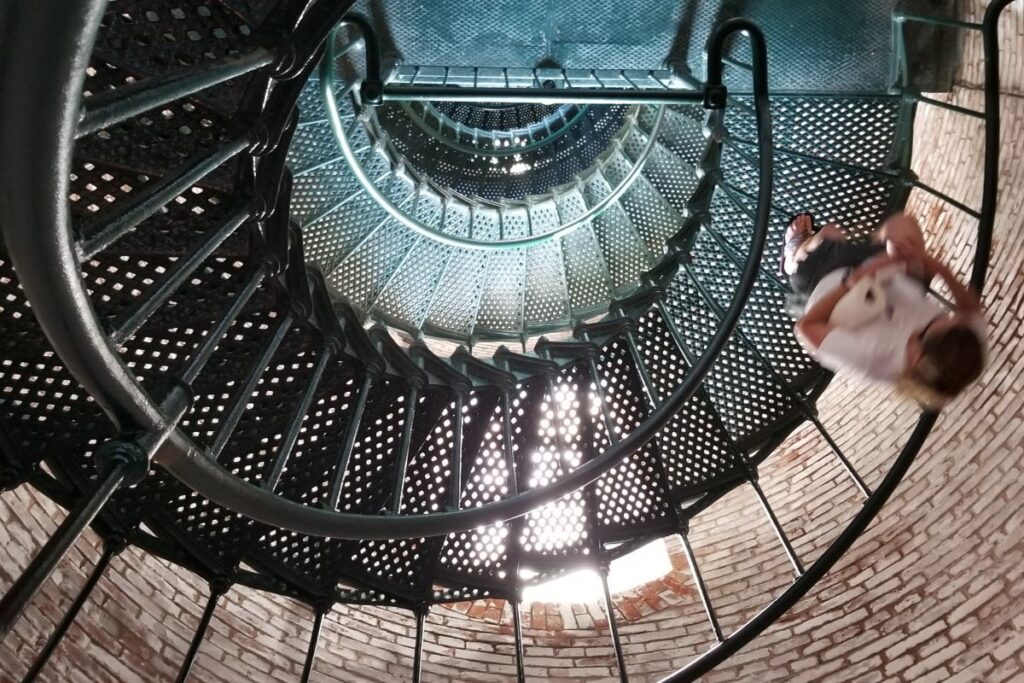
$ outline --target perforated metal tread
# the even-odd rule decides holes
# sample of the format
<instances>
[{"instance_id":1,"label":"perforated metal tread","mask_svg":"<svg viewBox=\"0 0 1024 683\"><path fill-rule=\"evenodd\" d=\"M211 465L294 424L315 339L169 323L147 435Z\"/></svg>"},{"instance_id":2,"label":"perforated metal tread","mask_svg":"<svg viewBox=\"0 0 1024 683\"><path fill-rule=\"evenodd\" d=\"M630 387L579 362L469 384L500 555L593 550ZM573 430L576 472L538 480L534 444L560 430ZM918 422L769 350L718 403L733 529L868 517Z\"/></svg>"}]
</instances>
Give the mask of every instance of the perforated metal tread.
<instances>
[{"instance_id":1,"label":"perforated metal tread","mask_svg":"<svg viewBox=\"0 0 1024 683\"><path fill-rule=\"evenodd\" d=\"M384 107L375 115L357 118L353 99L340 90L338 102L347 139L367 179L403 217L388 218L346 167L329 122L323 121L316 103L322 96L320 83L310 83L300 98L302 117L288 156L294 179L293 212L304 232L307 256L326 276L337 296L358 308L362 314L407 331L470 341L474 338L516 339L569 328L577 321L599 314L612 298L635 291L640 273L664 254L664 242L681 226L681 210L695 181L692 165L649 138L659 119L648 107L628 111L623 107L588 107L553 143L508 158L450 148L409 117L413 114L399 106ZM547 243L481 255L477 249L438 242L423 230L464 239L496 242L540 236L583 221L580 227ZM482 170L500 180L494 196L482 186L466 186ZM689 125L675 133L693 139L679 142L683 146L706 145L699 126ZM385 244L401 244L402 259L397 261L383 254ZM560 175L544 180L544 168L557 168ZM533 185L516 188L521 175ZM405 221L415 221L422 228L415 231Z\"/></svg>"}]
</instances>

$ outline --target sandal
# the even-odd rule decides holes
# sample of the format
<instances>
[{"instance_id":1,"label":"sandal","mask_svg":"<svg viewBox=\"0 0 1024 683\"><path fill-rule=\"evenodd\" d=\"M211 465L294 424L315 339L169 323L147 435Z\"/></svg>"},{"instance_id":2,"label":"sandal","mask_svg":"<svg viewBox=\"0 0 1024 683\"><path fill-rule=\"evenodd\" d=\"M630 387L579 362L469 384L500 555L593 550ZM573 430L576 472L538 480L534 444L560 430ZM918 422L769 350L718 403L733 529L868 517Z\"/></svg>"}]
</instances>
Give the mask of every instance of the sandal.
<instances>
[{"instance_id":1,"label":"sandal","mask_svg":"<svg viewBox=\"0 0 1024 683\"><path fill-rule=\"evenodd\" d=\"M784 277L789 275L785 270L785 264L787 259L793 257L801 245L810 237L818 233L819 229L815 224L813 212L801 212L791 216L785 235L779 259L778 274ZM799 232L798 234L794 229L794 224L798 218L805 215L811 218L811 229L809 233Z\"/></svg>"}]
</instances>

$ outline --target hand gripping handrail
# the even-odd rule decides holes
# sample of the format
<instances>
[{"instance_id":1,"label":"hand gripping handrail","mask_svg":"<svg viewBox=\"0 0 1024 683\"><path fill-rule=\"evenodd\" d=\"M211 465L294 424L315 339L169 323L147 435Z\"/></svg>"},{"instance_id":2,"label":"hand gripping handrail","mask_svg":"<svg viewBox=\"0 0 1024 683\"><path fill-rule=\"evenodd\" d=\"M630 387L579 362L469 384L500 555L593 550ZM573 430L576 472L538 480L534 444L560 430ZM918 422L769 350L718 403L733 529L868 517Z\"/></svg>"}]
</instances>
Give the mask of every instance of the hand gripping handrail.
<instances>
[{"instance_id":1,"label":"hand gripping handrail","mask_svg":"<svg viewBox=\"0 0 1024 683\"><path fill-rule=\"evenodd\" d=\"M168 418L125 367L93 309L79 271L66 202L52 199L66 196L84 74L104 3L93 0L76 4L77 13L45 3L30 3L32 17L57 40L41 50L26 37L40 34L27 30L8 48L0 76L3 99L0 119L9 124L0 129L0 146L6 151L0 160L0 220L9 251L36 316L66 366L122 431L158 432L166 429ZM535 488L481 507L427 515L375 516L335 512L302 505L240 480L221 467L177 428L157 450L153 458L186 485L219 504L264 523L306 534L353 539L386 539L441 535L517 517L579 488L601 476L647 443L698 389L736 327L756 279L766 241L772 188L772 145L764 44L760 31L747 21L724 23L715 42L720 45L726 35L744 29L755 38L755 89L760 167L757 213L748 259L728 311L700 359L692 365L690 374L639 427L612 447L551 485ZM722 92L721 82L709 82L707 106L721 107L714 93Z\"/></svg>"}]
</instances>

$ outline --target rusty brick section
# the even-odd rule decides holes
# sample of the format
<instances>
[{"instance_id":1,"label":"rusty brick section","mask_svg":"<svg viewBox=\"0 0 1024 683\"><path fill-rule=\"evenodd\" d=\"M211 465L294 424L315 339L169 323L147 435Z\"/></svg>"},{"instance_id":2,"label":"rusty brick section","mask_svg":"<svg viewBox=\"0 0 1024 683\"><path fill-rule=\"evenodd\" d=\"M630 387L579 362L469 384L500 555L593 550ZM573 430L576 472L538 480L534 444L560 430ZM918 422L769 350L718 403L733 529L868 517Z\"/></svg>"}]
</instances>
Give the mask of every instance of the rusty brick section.
<instances>
[{"instance_id":1,"label":"rusty brick section","mask_svg":"<svg viewBox=\"0 0 1024 683\"><path fill-rule=\"evenodd\" d=\"M869 532L805 600L751 645L706 679L712 681L1020 681L1024 673L1024 532L1019 511L1024 504L1024 352L1021 313L1024 308L1024 95L1024 8L1017 2L1002 25L1009 56L1003 60L1004 87L1016 94L1004 98L1002 191L987 301L993 323L992 364L979 385L943 416L912 472ZM116 559L43 675L47 682L173 681L206 599L206 587L195 576L131 549ZM692 524L691 539L726 633L748 620L793 578L751 491L739 488ZM274 596L232 589L219 607L193 670L194 682L298 680L312 619L308 607ZM860 505L860 498L814 431L801 428L762 469L761 483L805 564L816 558ZM615 598L631 681L655 680L714 644L677 544L672 545L675 567L667 577ZM434 610L428 618L423 678L429 681L505 681L515 678L510 609L503 602L463 603ZM412 615L396 610L338 606L326 620L313 681L407 681L412 660L414 625ZM617 680L605 616L597 605L536 605L524 611L528 677L547 680ZM836 380L821 401L821 417L869 483L877 483L908 434L917 412L884 391ZM981 129L977 122L922 106L914 165L923 180L973 205L978 201ZM0 650L0 681L18 681L100 553L91 535L74 549ZM5 590L64 514L42 496L24 488L0 495L0 589ZM916 191L909 205L926 223L930 246L967 274L973 249L974 221ZM969 69L952 100L980 108L977 73Z\"/></svg>"}]
</instances>

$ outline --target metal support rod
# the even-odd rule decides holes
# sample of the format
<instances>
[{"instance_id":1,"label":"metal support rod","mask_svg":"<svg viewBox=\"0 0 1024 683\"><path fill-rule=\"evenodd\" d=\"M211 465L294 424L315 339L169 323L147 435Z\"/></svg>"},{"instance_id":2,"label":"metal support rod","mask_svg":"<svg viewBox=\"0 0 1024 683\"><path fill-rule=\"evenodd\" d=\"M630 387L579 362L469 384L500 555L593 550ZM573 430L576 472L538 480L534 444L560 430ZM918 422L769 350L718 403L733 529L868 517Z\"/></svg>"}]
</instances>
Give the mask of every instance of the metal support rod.
<instances>
[{"instance_id":1,"label":"metal support rod","mask_svg":"<svg viewBox=\"0 0 1024 683\"><path fill-rule=\"evenodd\" d=\"M971 286L980 296L984 286L989 260L998 195L1001 121L1000 102L999 16L1012 0L993 0L986 9L983 19L983 38L985 89L984 99L985 117L985 148L983 166L983 187L974 262L972 266Z\"/></svg>"},{"instance_id":2,"label":"metal support rod","mask_svg":"<svg viewBox=\"0 0 1024 683\"><path fill-rule=\"evenodd\" d=\"M402 498L411 446L414 421L419 395L419 388L414 384L410 384L406 399L406 418L403 424L399 447L395 476L389 509L394 514L400 514Z\"/></svg>"},{"instance_id":3,"label":"metal support rod","mask_svg":"<svg viewBox=\"0 0 1024 683\"><path fill-rule=\"evenodd\" d=\"M563 468L563 474L573 471L573 463L567 458L566 453L567 449L563 448L562 438L566 433L562 426L563 424L561 416L562 409L559 401L557 398L557 386L552 377L548 376L546 379L546 388L547 393L551 398L551 412L555 429L555 435L554 443L556 451L556 455ZM550 360L550 354L546 349L541 353L541 357Z\"/></svg>"},{"instance_id":4,"label":"metal support rod","mask_svg":"<svg viewBox=\"0 0 1024 683\"><path fill-rule=\"evenodd\" d=\"M125 479L130 464L121 460L112 463L101 476L92 492L73 508L54 533L28 565L0 601L0 641L5 637L23 611L67 552Z\"/></svg>"},{"instance_id":5,"label":"metal support rod","mask_svg":"<svg viewBox=\"0 0 1024 683\"><path fill-rule=\"evenodd\" d=\"M656 407L660 402L660 393L652 378L637 344L635 334L630 328L626 334L627 348L643 387L648 396L651 407Z\"/></svg>"},{"instance_id":6,"label":"metal support rod","mask_svg":"<svg viewBox=\"0 0 1024 683\"><path fill-rule=\"evenodd\" d=\"M279 448L274 461L273 468L262 485L269 491L275 490L289 458L294 448L303 422L307 414L328 363L334 356L325 344L321 350L311 374L306 381L306 388L300 400L295 409Z\"/></svg>"},{"instance_id":7,"label":"metal support rod","mask_svg":"<svg viewBox=\"0 0 1024 683\"><path fill-rule=\"evenodd\" d=\"M749 481L757 496L773 530L778 538L785 551L785 552L793 567L797 577L801 576L805 571L792 545L773 510L764 493L757 481L756 472L752 471Z\"/></svg>"},{"instance_id":8,"label":"metal support rod","mask_svg":"<svg viewBox=\"0 0 1024 683\"><path fill-rule=\"evenodd\" d=\"M111 325L110 338L115 345L122 343L131 337L149 318L159 307L163 305L178 288L182 286L218 247L251 217L251 211L247 208L236 212L220 227L207 233L200 244L187 256L178 260L166 274L131 307L122 312Z\"/></svg>"},{"instance_id":9,"label":"metal support rod","mask_svg":"<svg viewBox=\"0 0 1024 683\"><path fill-rule=\"evenodd\" d=\"M700 102L703 95L697 90L570 88L539 88L465 87L422 85L387 84L383 88L382 102L419 101L442 102L484 102L500 104L564 104L568 103L602 105L669 105Z\"/></svg>"},{"instance_id":10,"label":"metal support rod","mask_svg":"<svg viewBox=\"0 0 1024 683\"><path fill-rule=\"evenodd\" d=\"M110 537L104 544L103 553L73 602L62 618L23 678L21 683L32 683L38 676L60 643L109 565L112 559L122 551L126 544L123 537Z\"/></svg>"},{"instance_id":11,"label":"metal support rod","mask_svg":"<svg viewBox=\"0 0 1024 683\"><path fill-rule=\"evenodd\" d=\"M198 376L235 320L255 293L267 274L267 268L261 264L255 268L243 288L233 298L229 307L222 315L217 325L206 334L199 346L193 353L182 375L182 379L187 385L191 385Z\"/></svg>"},{"instance_id":12,"label":"metal support rod","mask_svg":"<svg viewBox=\"0 0 1024 683\"><path fill-rule=\"evenodd\" d=\"M940 17L938 17L900 12L893 15L893 20L902 23L909 21L953 28L960 28L970 30L982 30L983 23L968 22Z\"/></svg>"},{"instance_id":13,"label":"metal support rod","mask_svg":"<svg viewBox=\"0 0 1024 683\"><path fill-rule=\"evenodd\" d=\"M219 599L227 590L226 582L218 580L210 584L210 595L181 667L175 683L185 683L189 676L190 671L217 606Z\"/></svg>"},{"instance_id":14,"label":"metal support rod","mask_svg":"<svg viewBox=\"0 0 1024 683\"><path fill-rule=\"evenodd\" d=\"M211 459L216 460L226 445L246 408L250 398L260 379L290 328L293 315L289 312L280 318L274 331L266 340L259 356L251 368L246 379L236 392L232 400L230 409L224 418L214 442L208 451Z\"/></svg>"},{"instance_id":15,"label":"metal support rod","mask_svg":"<svg viewBox=\"0 0 1024 683\"><path fill-rule=\"evenodd\" d=\"M449 508L458 509L461 503L462 481L462 466L464 421L463 414L465 397L462 392L457 391L454 398L454 413L452 417L453 440L452 449L452 458L451 477L449 495Z\"/></svg>"},{"instance_id":16,"label":"metal support rod","mask_svg":"<svg viewBox=\"0 0 1024 683\"><path fill-rule=\"evenodd\" d=\"M587 357L587 367L594 386L594 392L599 403L601 418L609 441L609 445L615 445L618 441L618 437L614 430L614 425L608 413L607 403L601 386L600 377L595 359L589 355ZM589 342L589 336L585 331L582 335L583 340Z\"/></svg>"},{"instance_id":17,"label":"metal support rod","mask_svg":"<svg viewBox=\"0 0 1024 683\"><path fill-rule=\"evenodd\" d=\"M706 585L698 566L696 558L688 538L688 533L684 531L679 533L691 573L704 609L717 642L723 641L724 637Z\"/></svg>"},{"instance_id":18,"label":"metal support rod","mask_svg":"<svg viewBox=\"0 0 1024 683\"><path fill-rule=\"evenodd\" d=\"M300 683L308 683L312 670L316 655L325 612L323 608L316 608L314 620L310 636L310 640L300 681Z\"/></svg>"},{"instance_id":19,"label":"metal support rod","mask_svg":"<svg viewBox=\"0 0 1024 683\"><path fill-rule=\"evenodd\" d=\"M832 159L782 146L776 146L774 151L777 155L794 158L843 170L868 175L874 178L891 179L898 177L898 172L890 169L877 169L836 159ZM752 158L744 148L757 146L756 142L736 135L730 132L722 142L739 153L749 162ZM756 167L756 160L751 163Z\"/></svg>"},{"instance_id":20,"label":"metal support rod","mask_svg":"<svg viewBox=\"0 0 1024 683\"><path fill-rule=\"evenodd\" d=\"M975 118L985 119L985 113L975 110L963 107L925 96L919 93L908 92L904 95L914 101L927 104L958 113Z\"/></svg>"},{"instance_id":21,"label":"metal support rod","mask_svg":"<svg viewBox=\"0 0 1024 683\"><path fill-rule=\"evenodd\" d=\"M509 601L513 616L514 643L517 683L525 683L525 654L523 640L523 636L520 600Z\"/></svg>"},{"instance_id":22,"label":"metal support rod","mask_svg":"<svg viewBox=\"0 0 1024 683\"><path fill-rule=\"evenodd\" d=\"M643 388L648 398L649 406L653 411L661 402L660 393L652 378L637 344L635 332L631 328L627 328L626 337L627 347ZM653 461L662 480L666 494L670 495L672 485L669 471L662 453L662 449L659 444L653 451L654 456ZM673 514L677 521L681 521L676 507L672 506Z\"/></svg>"},{"instance_id":23,"label":"metal support rod","mask_svg":"<svg viewBox=\"0 0 1024 683\"><path fill-rule=\"evenodd\" d=\"M367 371L364 376L359 392L339 454L338 461L331 476L328 498L325 507L329 510L337 510L348 466L355 444L370 390L374 379L373 374Z\"/></svg>"},{"instance_id":24,"label":"metal support rod","mask_svg":"<svg viewBox=\"0 0 1024 683\"><path fill-rule=\"evenodd\" d=\"M615 609L608 584L607 577L607 570L603 569L599 571L603 591L605 611L608 619L609 629L611 637L619 674L620 683L628 683L628 677L620 638L617 625L617 619L615 615Z\"/></svg>"},{"instance_id":25,"label":"metal support rod","mask_svg":"<svg viewBox=\"0 0 1024 683\"><path fill-rule=\"evenodd\" d=\"M503 427L502 432L503 454L508 477L507 483L510 495L516 495L518 491L518 481L515 462L515 456L512 432L512 392L506 389L501 392L501 407ZM518 517L516 520L512 520L513 524L521 523L522 519Z\"/></svg>"},{"instance_id":26,"label":"metal support rod","mask_svg":"<svg viewBox=\"0 0 1024 683\"><path fill-rule=\"evenodd\" d=\"M753 69L752 65L733 58L723 54L722 59L723 63L727 65L742 69L747 71L751 71Z\"/></svg>"},{"instance_id":27,"label":"metal support rod","mask_svg":"<svg viewBox=\"0 0 1024 683\"><path fill-rule=\"evenodd\" d=\"M417 609L415 613L416 619L416 628L415 647L412 674L412 679L413 683L420 683L421 678L422 658L425 624L426 617L429 610L428 608L423 607Z\"/></svg>"},{"instance_id":28,"label":"metal support rod","mask_svg":"<svg viewBox=\"0 0 1024 683\"><path fill-rule=\"evenodd\" d=\"M981 218L981 212L972 208L961 202L923 182L913 179L908 182L913 187L922 190L951 205L970 216L976 219Z\"/></svg>"},{"instance_id":29,"label":"metal support rod","mask_svg":"<svg viewBox=\"0 0 1024 683\"><path fill-rule=\"evenodd\" d=\"M118 240L207 175L250 146L252 142L250 135L246 134L228 142L202 157L192 159L175 175L171 175L145 186L132 198L120 203L118 212L101 224L92 224L85 227L76 248L80 261L86 261Z\"/></svg>"},{"instance_id":30,"label":"metal support rod","mask_svg":"<svg viewBox=\"0 0 1024 683\"><path fill-rule=\"evenodd\" d=\"M274 61L275 55L265 47L256 47L240 55L223 57L213 62L167 74L151 77L96 94L86 99L74 137L80 138L154 108L169 104L207 88L232 79L267 65Z\"/></svg>"}]
</instances>

